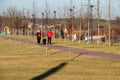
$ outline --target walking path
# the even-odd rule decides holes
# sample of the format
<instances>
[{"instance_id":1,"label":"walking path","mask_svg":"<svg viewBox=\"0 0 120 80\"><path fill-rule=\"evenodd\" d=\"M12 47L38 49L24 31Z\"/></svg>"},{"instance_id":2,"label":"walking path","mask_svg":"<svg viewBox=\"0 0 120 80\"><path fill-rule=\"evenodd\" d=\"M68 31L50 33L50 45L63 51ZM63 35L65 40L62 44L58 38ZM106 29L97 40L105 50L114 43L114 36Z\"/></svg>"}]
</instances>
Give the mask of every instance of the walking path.
<instances>
[{"instance_id":1,"label":"walking path","mask_svg":"<svg viewBox=\"0 0 120 80\"><path fill-rule=\"evenodd\" d=\"M83 55L96 56L97 57L108 58L113 59L120 60L120 55L119 54L115 54L103 52L93 51L83 49L77 48L68 47L59 45L47 45L48 48L59 49L57 50L65 51L69 51L70 49L70 52L77 53L79 53ZM33 44L37 45L38 44L34 41L23 39L16 38L4 36L0 36L1 37L7 39L18 41L25 42L23 43ZM47 46L42 44L39 46L45 47Z\"/></svg>"}]
</instances>

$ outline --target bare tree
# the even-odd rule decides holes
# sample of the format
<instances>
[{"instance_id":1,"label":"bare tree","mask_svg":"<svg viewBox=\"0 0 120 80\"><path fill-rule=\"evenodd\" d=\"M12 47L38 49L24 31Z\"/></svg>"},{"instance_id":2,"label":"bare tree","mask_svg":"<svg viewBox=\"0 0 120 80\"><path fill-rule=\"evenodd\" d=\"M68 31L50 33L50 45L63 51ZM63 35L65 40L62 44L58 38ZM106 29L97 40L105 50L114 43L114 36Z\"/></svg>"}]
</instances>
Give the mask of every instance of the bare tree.
<instances>
[{"instance_id":1,"label":"bare tree","mask_svg":"<svg viewBox=\"0 0 120 80\"><path fill-rule=\"evenodd\" d=\"M115 19L115 23L119 25L120 25L120 17L118 16L116 16Z\"/></svg>"},{"instance_id":2,"label":"bare tree","mask_svg":"<svg viewBox=\"0 0 120 80\"><path fill-rule=\"evenodd\" d=\"M10 6L12 7L7 8L4 15L6 17L14 18L18 17L22 17L22 12L14 7Z\"/></svg>"},{"instance_id":3,"label":"bare tree","mask_svg":"<svg viewBox=\"0 0 120 80\"><path fill-rule=\"evenodd\" d=\"M19 23L18 18L20 19L22 18L22 12L15 7L12 6L8 8L4 12L3 16L4 16L4 19L5 19L5 25L8 25L12 29L12 33L15 33L15 29L18 29L18 28L20 25L18 25L18 24L21 24ZM17 24L17 25L16 24ZM18 31L18 30L17 31Z\"/></svg>"},{"instance_id":4,"label":"bare tree","mask_svg":"<svg viewBox=\"0 0 120 80\"><path fill-rule=\"evenodd\" d=\"M49 24L49 21L51 13L50 7L47 2L46 0L45 3L45 9L44 10L46 18L46 24Z\"/></svg>"}]
</instances>

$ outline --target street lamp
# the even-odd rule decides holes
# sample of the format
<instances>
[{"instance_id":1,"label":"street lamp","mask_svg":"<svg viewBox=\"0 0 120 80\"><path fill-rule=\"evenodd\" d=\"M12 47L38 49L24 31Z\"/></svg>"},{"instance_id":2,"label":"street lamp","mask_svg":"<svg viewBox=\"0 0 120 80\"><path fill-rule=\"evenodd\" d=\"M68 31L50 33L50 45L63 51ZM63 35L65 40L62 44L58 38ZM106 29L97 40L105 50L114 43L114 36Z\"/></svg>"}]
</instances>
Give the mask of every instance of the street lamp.
<instances>
[{"instance_id":1,"label":"street lamp","mask_svg":"<svg viewBox=\"0 0 120 80\"><path fill-rule=\"evenodd\" d=\"M42 27L41 27L42 39L44 36L44 27L43 29L44 21L44 13L42 11Z\"/></svg>"},{"instance_id":2,"label":"street lamp","mask_svg":"<svg viewBox=\"0 0 120 80\"><path fill-rule=\"evenodd\" d=\"M24 30L25 28L24 32L25 31L24 33L27 37L27 17L24 16Z\"/></svg>"},{"instance_id":3,"label":"street lamp","mask_svg":"<svg viewBox=\"0 0 120 80\"><path fill-rule=\"evenodd\" d=\"M74 11L75 10L75 6L73 6L73 20L75 18Z\"/></svg>"},{"instance_id":4,"label":"street lamp","mask_svg":"<svg viewBox=\"0 0 120 80\"><path fill-rule=\"evenodd\" d=\"M72 24L72 10L74 10L70 8L69 11L70 9L70 24Z\"/></svg>"},{"instance_id":5,"label":"street lamp","mask_svg":"<svg viewBox=\"0 0 120 80\"><path fill-rule=\"evenodd\" d=\"M32 18L32 23L33 21L32 30L32 36L34 36L34 32L35 24L35 17L33 13Z\"/></svg>"},{"instance_id":6,"label":"street lamp","mask_svg":"<svg viewBox=\"0 0 120 80\"><path fill-rule=\"evenodd\" d=\"M17 36L19 32L18 31L19 27L18 23L19 25L18 21L19 23L18 19L18 15L16 18L16 29L17 31L16 32Z\"/></svg>"},{"instance_id":7,"label":"street lamp","mask_svg":"<svg viewBox=\"0 0 120 80\"><path fill-rule=\"evenodd\" d=\"M56 11L54 11L54 38L56 38Z\"/></svg>"},{"instance_id":8,"label":"street lamp","mask_svg":"<svg viewBox=\"0 0 120 80\"><path fill-rule=\"evenodd\" d=\"M26 25L24 24L26 24L25 20L25 16L23 16L23 35L25 35L25 29Z\"/></svg>"},{"instance_id":9,"label":"street lamp","mask_svg":"<svg viewBox=\"0 0 120 80\"><path fill-rule=\"evenodd\" d=\"M90 16L90 39L91 43L93 39L92 33L93 21L93 14L92 16L93 7L95 6L91 5L90 6L91 11Z\"/></svg>"},{"instance_id":10,"label":"street lamp","mask_svg":"<svg viewBox=\"0 0 120 80\"><path fill-rule=\"evenodd\" d=\"M69 29L69 33L68 34L70 35L70 39L71 39L72 33L72 13L73 9L70 8L69 11L70 9L70 22Z\"/></svg>"}]
</instances>

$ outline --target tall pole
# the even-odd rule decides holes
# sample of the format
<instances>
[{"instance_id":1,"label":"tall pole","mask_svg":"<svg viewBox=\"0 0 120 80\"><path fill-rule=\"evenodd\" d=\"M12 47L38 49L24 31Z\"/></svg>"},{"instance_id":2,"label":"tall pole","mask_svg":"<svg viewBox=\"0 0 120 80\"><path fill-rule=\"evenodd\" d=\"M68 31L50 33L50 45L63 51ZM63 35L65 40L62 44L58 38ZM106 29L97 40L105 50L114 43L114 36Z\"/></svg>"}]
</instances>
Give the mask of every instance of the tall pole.
<instances>
[{"instance_id":1,"label":"tall pole","mask_svg":"<svg viewBox=\"0 0 120 80\"><path fill-rule=\"evenodd\" d=\"M29 9L27 12L27 25L30 25L29 24L30 20L29 15ZM27 30L27 35L29 35L28 28L28 26L26 28Z\"/></svg>"},{"instance_id":2,"label":"tall pole","mask_svg":"<svg viewBox=\"0 0 120 80\"><path fill-rule=\"evenodd\" d=\"M35 10L35 4L34 0L33 1L33 8L32 21L33 22L32 29L32 36L34 36L35 23L35 19L36 15Z\"/></svg>"},{"instance_id":3,"label":"tall pole","mask_svg":"<svg viewBox=\"0 0 120 80\"><path fill-rule=\"evenodd\" d=\"M109 10L109 46L111 46L111 12L110 14L111 10L110 7L111 9L111 0L109 0L109 6L108 4Z\"/></svg>"},{"instance_id":4,"label":"tall pole","mask_svg":"<svg viewBox=\"0 0 120 80\"><path fill-rule=\"evenodd\" d=\"M24 15L23 17L23 35L25 35L26 31L26 20Z\"/></svg>"},{"instance_id":5,"label":"tall pole","mask_svg":"<svg viewBox=\"0 0 120 80\"><path fill-rule=\"evenodd\" d=\"M25 18L24 7L23 8L23 35L25 35Z\"/></svg>"},{"instance_id":6,"label":"tall pole","mask_svg":"<svg viewBox=\"0 0 120 80\"><path fill-rule=\"evenodd\" d=\"M41 31L41 35L42 33L41 37L44 38L44 27L43 29L44 23L44 13L42 11L42 22Z\"/></svg>"},{"instance_id":7,"label":"tall pole","mask_svg":"<svg viewBox=\"0 0 120 80\"><path fill-rule=\"evenodd\" d=\"M73 6L71 5L73 5L73 1L71 0L70 1L70 10L69 8L70 12L70 24L72 24L72 20L73 14L72 16L73 12L72 14L73 10Z\"/></svg>"},{"instance_id":8,"label":"tall pole","mask_svg":"<svg viewBox=\"0 0 120 80\"><path fill-rule=\"evenodd\" d=\"M89 40L90 36L89 38L90 34L90 29L89 31L90 25L90 21L89 23L90 19L89 15L90 17L89 13L90 15L89 11L90 13L90 7L89 9L90 5L90 0L88 0L88 10L87 14L88 18L88 43L89 45Z\"/></svg>"},{"instance_id":9,"label":"tall pole","mask_svg":"<svg viewBox=\"0 0 120 80\"><path fill-rule=\"evenodd\" d=\"M92 26L93 21L92 10L94 6L92 5L90 5L91 12L90 19L90 41L91 43L93 39L92 34L92 30L93 24Z\"/></svg>"},{"instance_id":10,"label":"tall pole","mask_svg":"<svg viewBox=\"0 0 120 80\"><path fill-rule=\"evenodd\" d=\"M80 7L80 29L79 33L80 31L79 36L79 43L80 43L82 36L82 7Z\"/></svg>"},{"instance_id":11,"label":"tall pole","mask_svg":"<svg viewBox=\"0 0 120 80\"><path fill-rule=\"evenodd\" d=\"M16 20L16 26L15 24L16 27L16 31L17 29L16 33L18 36L18 31L19 27L18 23L20 23L18 21L19 17L17 15Z\"/></svg>"},{"instance_id":12,"label":"tall pole","mask_svg":"<svg viewBox=\"0 0 120 80\"><path fill-rule=\"evenodd\" d=\"M74 27L74 20L75 16L74 9L75 11L75 6L73 6L72 15L72 33L73 35Z\"/></svg>"},{"instance_id":13,"label":"tall pole","mask_svg":"<svg viewBox=\"0 0 120 80\"><path fill-rule=\"evenodd\" d=\"M56 37L56 11L54 11L54 40Z\"/></svg>"},{"instance_id":14,"label":"tall pole","mask_svg":"<svg viewBox=\"0 0 120 80\"><path fill-rule=\"evenodd\" d=\"M99 16L100 8L99 10L100 5L100 1L98 0L97 1L97 9L98 21L98 36L99 38L100 34L100 14ZM100 44L100 39L98 38L98 45Z\"/></svg>"},{"instance_id":15,"label":"tall pole","mask_svg":"<svg viewBox=\"0 0 120 80\"><path fill-rule=\"evenodd\" d=\"M13 35L15 35L14 32L14 17L12 17L12 25L13 31Z\"/></svg>"},{"instance_id":16,"label":"tall pole","mask_svg":"<svg viewBox=\"0 0 120 80\"><path fill-rule=\"evenodd\" d=\"M72 13L73 9L72 8L68 9L70 10L70 24L69 28L70 26L69 31L70 38L71 40L72 32Z\"/></svg>"},{"instance_id":17,"label":"tall pole","mask_svg":"<svg viewBox=\"0 0 120 80\"><path fill-rule=\"evenodd\" d=\"M69 56L69 64L70 62L70 50L71 38L71 29L70 31L72 24L72 9L70 7L69 11L70 9L70 26L69 30L70 30L69 34L70 38L69 43L69 53L68 58ZM73 0L71 0L71 1L72 1Z\"/></svg>"},{"instance_id":18,"label":"tall pole","mask_svg":"<svg viewBox=\"0 0 120 80\"><path fill-rule=\"evenodd\" d=\"M33 13L32 18L32 23L33 21L32 30L32 36L34 36L34 32L35 24L35 17Z\"/></svg>"}]
</instances>

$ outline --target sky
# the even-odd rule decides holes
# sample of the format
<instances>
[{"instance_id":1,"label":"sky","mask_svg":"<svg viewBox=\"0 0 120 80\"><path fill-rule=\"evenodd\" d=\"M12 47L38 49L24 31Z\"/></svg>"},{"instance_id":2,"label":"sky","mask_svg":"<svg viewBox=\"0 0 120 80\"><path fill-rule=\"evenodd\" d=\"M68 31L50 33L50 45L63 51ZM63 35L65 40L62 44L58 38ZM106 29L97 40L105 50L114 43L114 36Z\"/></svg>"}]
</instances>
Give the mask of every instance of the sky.
<instances>
[{"instance_id":1,"label":"sky","mask_svg":"<svg viewBox=\"0 0 120 80\"><path fill-rule=\"evenodd\" d=\"M70 2L71 0L0 0L0 14L2 15L4 10L5 12L7 8L11 7L11 6L16 8L22 11L23 11L23 7L24 8L24 12L27 13L28 9L32 15L33 11L33 1L35 5L35 12L36 12L38 17L41 17L41 13L44 12L45 7L46 9L45 2L47 2L48 6L48 7L51 11L52 14L54 10L57 12L57 17L60 16L62 16L62 13L65 11L63 10L64 6L67 6L69 9L70 5ZM117 16L120 16L120 0L111 0L111 18L113 18ZM87 6L88 2L88 0L72 0L72 4L74 7L75 5L75 11L76 15L79 14L79 10L81 6L81 4L84 11L87 11L86 7ZM100 0L100 13L102 18L108 18L108 0ZM93 12L93 14L96 14L97 10L97 0L91 0L91 4L94 5ZM85 6L82 5L87 5Z\"/></svg>"}]
</instances>

